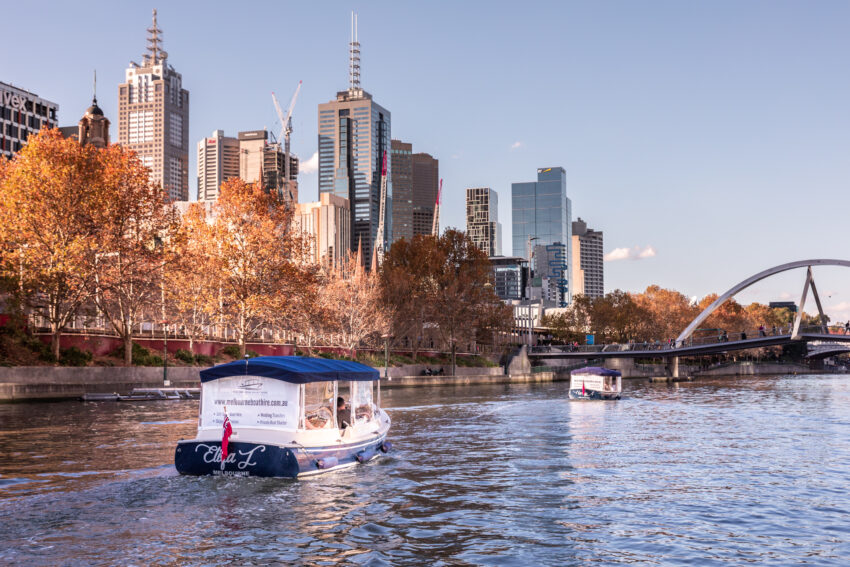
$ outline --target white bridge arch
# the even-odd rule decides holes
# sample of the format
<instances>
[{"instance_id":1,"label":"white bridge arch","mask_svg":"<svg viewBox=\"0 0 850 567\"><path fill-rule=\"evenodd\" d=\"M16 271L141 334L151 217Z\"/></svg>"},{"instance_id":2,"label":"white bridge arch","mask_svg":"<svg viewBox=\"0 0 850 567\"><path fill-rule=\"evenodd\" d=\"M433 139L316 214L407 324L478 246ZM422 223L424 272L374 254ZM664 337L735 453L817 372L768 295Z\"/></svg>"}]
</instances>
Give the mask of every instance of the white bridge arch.
<instances>
[{"instance_id":1,"label":"white bridge arch","mask_svg":"<svg viewBox=\"0 0 850 567\"><path fill-rule=\"evenodd\" d=\"M823 311L812 274L812 266L837 266L850 267L850 261L834 259L813 259L792 262L767 269L748 278L736 285L720 296L689 324L676 340L677 344L681 344L717 309L724 303L741 291L761 280L779 273L807 266L807 275L792 333L792 338L797 338L803 311L808 291L810 286L823 322Z\"/></svg>"}]
</instances>

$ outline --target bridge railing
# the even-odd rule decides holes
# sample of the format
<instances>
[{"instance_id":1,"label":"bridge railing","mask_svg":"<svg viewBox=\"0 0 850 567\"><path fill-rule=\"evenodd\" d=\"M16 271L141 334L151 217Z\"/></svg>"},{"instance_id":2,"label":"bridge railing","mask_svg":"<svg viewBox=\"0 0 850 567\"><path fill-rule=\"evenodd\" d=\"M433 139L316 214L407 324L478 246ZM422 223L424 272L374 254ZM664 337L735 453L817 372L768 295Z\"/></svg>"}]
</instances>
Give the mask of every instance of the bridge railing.
<instances>
[{"instance_id":1,"label":"bridge railing","mask_svg":"<svg viewBox=\"0 0 850 567\"><path fill-rule=\"evenodd\" d=\"M711 334L704 333L690 337L684 341L676 341L676 339L645 341L631 341L627 343L606 343L591 345L539 345L531 347L530 353L578 353L623 352L636 351L641 352L670 351L693 346L703 346L729 342L739 342L753 339L773 336L780 337L789 337L794 329L787 325L780 327L762 327L754 329L731 332L723 330L717 330ZM799 334L822 334L823 330L821 326L801 326ZM829 326L828 330L830 334L840 335L845 333L844 326Z\"/></svg>"}]
</instances>

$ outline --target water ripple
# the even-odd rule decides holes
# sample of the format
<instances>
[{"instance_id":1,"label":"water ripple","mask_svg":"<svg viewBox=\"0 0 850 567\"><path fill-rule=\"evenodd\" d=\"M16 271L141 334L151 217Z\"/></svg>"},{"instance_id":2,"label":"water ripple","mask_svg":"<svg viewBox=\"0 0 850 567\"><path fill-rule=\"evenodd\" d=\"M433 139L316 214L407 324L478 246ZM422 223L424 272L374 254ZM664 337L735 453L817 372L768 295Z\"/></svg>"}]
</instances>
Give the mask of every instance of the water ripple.
<instances>
[{"instance_id":1,"label":"water ripple","mask_svg":"<svg viewBox=\"0 0 850 567\"><path fill-rule=\"evenodd\" d=\"M707 381L675 385L631 384L621 402L569 403L565 384L384 390L383 396L393 418L393 452L377 461L306 480L180 477L172 466L175 440L193 435L198 402L127 404L17 404L0 407L0 422L17 424L0 432L6 457L0 463L0 514L9 519L0 526L0 562L31 565L124 564L167 565L293 564L400 565L571 565L581 563L667 565L800 565L844 565L850 550L846 487L850 478L850 389L845 376L797 376L778 379L752 378Z\"/></svg>"}]
</instances>

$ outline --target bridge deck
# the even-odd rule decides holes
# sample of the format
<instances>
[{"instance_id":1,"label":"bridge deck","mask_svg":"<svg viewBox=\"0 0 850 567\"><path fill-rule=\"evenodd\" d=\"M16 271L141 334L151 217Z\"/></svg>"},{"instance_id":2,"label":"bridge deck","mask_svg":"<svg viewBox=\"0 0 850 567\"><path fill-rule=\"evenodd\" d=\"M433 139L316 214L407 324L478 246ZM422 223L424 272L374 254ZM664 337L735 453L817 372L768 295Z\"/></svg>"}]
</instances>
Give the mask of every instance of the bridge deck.
<instances>
[{"instance_id":1,"label":"bridge deck","mask_svg":"<svg viewBox=\"0 0 850 567\"><path fill-rule=\"evenodd\" d=\"M850 335L841 335L817 333L806 333L800 335L798 339L792 339L790 335L779 335L759 336L742 340L734 340L671 348L665 344L660 348L642 348L642 344L615 344L579 347L577 351L570 351L568 347L553 346L549 347L536 347L527 355L533 359L578 359L601 358L640 358L684 356L695 356L720 353L803 342L817 341L850 343ZM543 348L550 350L545 351L539 350Z\"/></svg>"}]
</instances>

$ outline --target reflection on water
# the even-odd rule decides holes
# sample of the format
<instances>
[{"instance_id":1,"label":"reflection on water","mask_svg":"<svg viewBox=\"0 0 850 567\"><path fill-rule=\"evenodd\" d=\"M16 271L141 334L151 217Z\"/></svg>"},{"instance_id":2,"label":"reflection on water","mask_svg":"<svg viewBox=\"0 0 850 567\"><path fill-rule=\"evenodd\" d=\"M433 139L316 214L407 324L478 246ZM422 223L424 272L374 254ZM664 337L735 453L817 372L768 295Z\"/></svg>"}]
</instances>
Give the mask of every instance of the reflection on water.
<instances>
[{"instance_id":1,"label":"reflection on water","mask_svg":"<svg viewBox=\"0 0 850 567\"><path fill-rule=\"evenodd\" d=\"M11 564L326 564L560 565L584 562L672 564L793 564L844 565L849 551L846 488L850 479L850 379L842 375L703 381L678 385L624 384L624 399L618 402L567 401L567 384L383 390L383 402L395 420L390 435L395 450L376 462L304 480L179 477L172 466L175 440L195 434L197 402L0 404L0 515L0 562Z\"/></svg>"}]
</instances>

